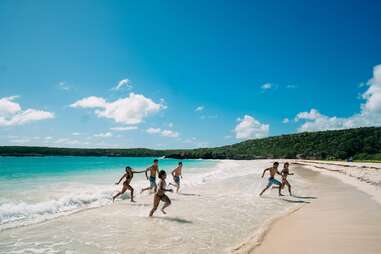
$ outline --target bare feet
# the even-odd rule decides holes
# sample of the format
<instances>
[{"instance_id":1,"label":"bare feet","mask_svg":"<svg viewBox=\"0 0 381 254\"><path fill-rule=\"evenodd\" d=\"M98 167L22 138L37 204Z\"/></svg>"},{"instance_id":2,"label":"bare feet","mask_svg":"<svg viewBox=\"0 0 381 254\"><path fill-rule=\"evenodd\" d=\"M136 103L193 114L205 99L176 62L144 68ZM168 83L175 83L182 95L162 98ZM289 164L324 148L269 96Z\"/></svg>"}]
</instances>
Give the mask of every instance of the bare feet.
<instances>
[{"instance_id":1,"label":"bare feet","mask_svg":"<svg viewBox=\"0 0 381 254\"><path fill-rule=\"evenodd\" d=\"M131 202L135 203L136 201L135 200L131 200Z\"/></svg>"},{"instance_id":2,"label":"bare feet","mask_svg":"<svg viewBox=\"0 0 381 254\"><path fill-rule=\"evenodd\" d=\"M164 215L165 214L167 213L163 210L165 209L161 209L161 211Z\"/></svg>"}]
</instances>

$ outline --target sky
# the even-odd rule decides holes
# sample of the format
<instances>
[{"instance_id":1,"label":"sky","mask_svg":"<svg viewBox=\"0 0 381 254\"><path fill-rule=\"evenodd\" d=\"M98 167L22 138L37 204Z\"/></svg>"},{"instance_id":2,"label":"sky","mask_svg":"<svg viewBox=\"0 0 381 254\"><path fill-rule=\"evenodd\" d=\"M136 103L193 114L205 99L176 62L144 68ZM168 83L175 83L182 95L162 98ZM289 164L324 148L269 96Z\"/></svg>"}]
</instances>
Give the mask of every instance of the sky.
<instances>
[{"instance_id":1,"label":"sky","mask_svg":"<svg viewBox=\"0 0 381 254\"><path fill-rule=\"evenodd\" d=\"M366 126L381 126L381 36L380 1L296 1L83 1L13 1L1 0L0 8L0 145L30 145L61 147L146 147L155 149L209 147L235 143L248 139L309 131L352 128Z\"/></svg>"}]
</instances>

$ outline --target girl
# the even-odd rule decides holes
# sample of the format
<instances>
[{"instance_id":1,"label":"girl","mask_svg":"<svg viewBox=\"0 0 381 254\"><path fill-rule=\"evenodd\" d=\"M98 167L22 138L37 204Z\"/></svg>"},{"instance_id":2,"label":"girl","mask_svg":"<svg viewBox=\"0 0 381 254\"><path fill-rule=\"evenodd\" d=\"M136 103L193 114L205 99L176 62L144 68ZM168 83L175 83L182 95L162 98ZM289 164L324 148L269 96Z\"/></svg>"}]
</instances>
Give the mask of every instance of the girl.
<instances>
[{"instance_id":1,"label":"girl","mask_svg":"<svg viewBox=\"0 0 381 254\"><path fill-rule=\"evenodd\" d=\"M157 209L161 200L162 202L163 200L164 204L161 210L164 213L162 214L166 214L167 213L163 210L171 204L171 202L167 195L165 195L165 192L173 192L173 190L171 189L166 189L166 181L165 183L166 176L167 176L165 171L163 170L161 170L158 176L160 180L159 187L154 197L153 207L151 211L150 212L149 216L152 217L154 213Z\"/></svg>"},{"instance_id":2,"label":"girl","mask_svg":"<svg viewBox=\"0 0 381 254\"><path fill-rule=\"evenodd\" d=\"M288 181L287 178L288 175L294 175L294 174L289 172L289 164L287 161L285 164L284 162L284 167L282 171L281 172L282 178L282 182L281 189L283 189L285 185L287 185L289 192L290 196L292 196L291 190L291 186Z\"/></svg>"},{"instance_id":3,"label":"girl","mask_svg":"<svg viewBox=\"0 0 381 254\"><path fill-rule=\"evenodd\" d=\"M131 202L135 202L133 198L134 189L131 187L130 183L133 177L133 174L136 173L142 173L146 171L142 170L144 171L133 171L131 167L127 166L125 169L125 173L116 184L117 186L125 177L126 179L123 183L123 185L122 190L115 195L113 197L113 202L119 196L125 193L127 189L131 191Z\"/></svg>"}]
</instances>

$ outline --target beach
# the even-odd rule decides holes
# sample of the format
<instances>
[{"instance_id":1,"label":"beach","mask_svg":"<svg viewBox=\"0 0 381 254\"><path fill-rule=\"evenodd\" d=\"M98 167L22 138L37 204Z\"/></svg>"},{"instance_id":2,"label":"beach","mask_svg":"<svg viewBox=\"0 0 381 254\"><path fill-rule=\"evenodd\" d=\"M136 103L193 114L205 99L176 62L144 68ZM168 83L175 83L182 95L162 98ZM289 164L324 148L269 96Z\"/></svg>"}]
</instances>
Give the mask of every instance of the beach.
<instances>
[{"instance_id":1,"label":"beach","mask_svg":"<svg viewBox=\"0 0 381 254\"><path fill-rule=\"evenodd\" d=\"M275 221L259 241L249 238L235 249L233 253L253 253L257 254L270 253L347 253L351 254L360 253L374 254L381 253L381 207L379 201L379 182L374 181L368 188L364 188L364 179L358 175L380 174L379 168L380 164L318 162L298 161L295 169L296 173L308 179L314 193L312 197L305 197L310 203ZM344 177L353 177L352 181ZM314 165L319 167L313 170ZM369 193L362 191L366 189Z\"/></svg>"},{"instance_id":2,"label":"beach","mask_svg":"<svg viewBox=\"0 0 381 254\"><path fill-rule=\"evenodd\" d=\"M50 197L54 202L43 199L27 198L21 203L12 203L3 197L0 207L1 219L8 218L9 222L0 224L3 228L0 234L0 253L271 253L279 253L286 248L297 253L311 253L310 248L319 253L354 253L347 249L350 245L353 251L361 248L364 253L377 253L380 249L380 205L370 196L352 185L347 184L336 178L312 169L311 166L301 165L299 161L292 161L290 171L297 173L289 178L296 196L278 197L276 190L270 190L261 197L257 196L267 183L267 177L260 178L263 169L272 165L274 160L234 161L230 160L218 161L184 161L184 175L181 193L169 193L172 203L165 216L158 210L153 218L147 218L152 205L152 194L136 194L136 203L130 203L128 193L112 204L110 196L121 188L112 184L119 176L121 170L117 168L107 172L103 168L115 164L103 161L99 171L93 171L93 178L84 178L76 171L74 177L50 176L49 180L56 179L56 186L66 186ZM68 193L80 193L80 189L86 194L81 196L83 201L78 209L69 210L79 201L74 197L63 203L66 208L60 210L51 206L68 199ZM132 185L137 191L148 184L141 175L134 178ZM161 160L162 168L168 171L177 161ZM30 191L36 196L42 195L33 187ZM40 184L46 181L38 178L32 178ZM11 196L22 196L17 190ZM27 219L23 219L27 214L31 214ZM13 213L6 209L12 207ZM95 197L90 195L96 193Z\"/></svg>"}]
</instances>

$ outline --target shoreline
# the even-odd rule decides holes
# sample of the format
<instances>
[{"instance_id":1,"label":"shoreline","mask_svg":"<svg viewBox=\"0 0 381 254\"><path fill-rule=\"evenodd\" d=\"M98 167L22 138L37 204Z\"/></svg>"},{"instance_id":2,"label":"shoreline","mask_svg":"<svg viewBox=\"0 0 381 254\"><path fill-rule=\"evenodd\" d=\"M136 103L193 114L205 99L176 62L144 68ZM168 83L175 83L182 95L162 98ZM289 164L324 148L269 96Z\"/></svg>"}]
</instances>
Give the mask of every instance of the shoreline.
<instances>
[{"instance_id":1,"label":"shoreline","mask_svg":"<svg viewBox=\"0 0 381 254\"><path fill-rule=\"evenodd\" d=\"M356 184L351 184L341 181L340 177L332 175L327 175L323 172L312 169L310 167L300 166L294 170L299 174L309 179L311 183L316 189L317 199L308 204L299 207L292 211L274 219L263 232L256 232L250 237L234 248L232 249L231 253L238 254L248 253L253 254L280 253L286 251L290 253L344 253L348 254L363 253L381 253L381 214L377 212L381 207L370 194L358 188ZM362 241L355 242L356 238Z\"/></svg>"}]
</instances>

